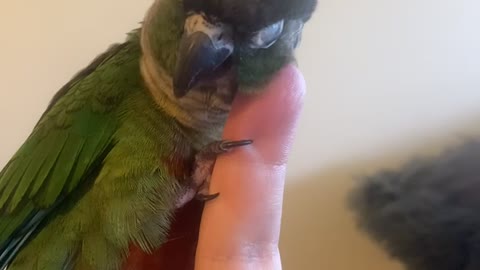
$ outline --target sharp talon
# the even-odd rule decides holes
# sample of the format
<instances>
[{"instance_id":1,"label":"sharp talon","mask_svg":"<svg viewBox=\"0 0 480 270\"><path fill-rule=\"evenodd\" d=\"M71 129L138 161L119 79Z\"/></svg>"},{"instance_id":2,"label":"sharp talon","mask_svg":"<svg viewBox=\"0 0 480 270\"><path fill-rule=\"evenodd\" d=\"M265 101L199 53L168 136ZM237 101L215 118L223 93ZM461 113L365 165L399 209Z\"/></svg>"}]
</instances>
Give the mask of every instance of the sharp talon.
<instances>
[{"instance_id":1,"label":"sharp talon","mask_svg":"<svg viewBox=\"0 0 480 270\"><path fill-rule=\"evenodd\" d=\"M223 141L220 145L219 147L221 150L226 152L233 148L245 146L249 145L253 143L253 140L241 140L239 141Z\"/></svg>"},{"instance_id":2,"label":"sharp talon","mask_svg":"<svg viewBox=\"0 0 480 270\"><path fill-rule=\"evenodd\" d=\"M210 195L207 195L210 183L210 178L217 156L222 154L228 152L234 148L245 146L252 144L254 140L248 140L228 141L215 141L208 144L195 155L195 160L194 167L192 173L192 181L193 187L197 187L197 193L195 197L196 200L204 202L210 201L217 198L219 195L219 193ZM190 194L191 197L194 194Z\"/></svg>"},{"instance_id":3,"label":"sharp talon","mask_svg":"<svg viewBox=\"0 0 480 270\"><path fill-rule=\"evenodd\" d=\"M196 197L196 199L203 202L207 202L217 198L220 194L221 193L214 193L216 194L205 195L201 194L197 194Z\"/></svg>"}]
</instances>

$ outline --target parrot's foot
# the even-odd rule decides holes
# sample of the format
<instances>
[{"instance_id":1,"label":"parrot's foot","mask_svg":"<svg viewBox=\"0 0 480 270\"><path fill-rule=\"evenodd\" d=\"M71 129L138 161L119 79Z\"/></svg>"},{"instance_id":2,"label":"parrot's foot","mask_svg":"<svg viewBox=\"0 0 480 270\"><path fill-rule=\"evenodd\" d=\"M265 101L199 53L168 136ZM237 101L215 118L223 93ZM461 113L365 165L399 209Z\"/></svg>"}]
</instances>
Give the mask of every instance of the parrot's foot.
<instances>
[{"instance_id":1,"label":"parrot's foot","mask_svg":"<svg viewBox=\"0 0 480 270\"><path fill-rule=\"evenodd\" d=\"M198 194L197 192L197 196L196 194L195 199L203 202L207 202L215 199L221 194L219 193L203 195L205 194Z\"/></svg>"},{"instance_id":2,"label":"parrot's foot","mask_svg":"<svg viewBox=\"0 0 480 270\"><path fill-rule=\"evenodd\" d=\"M249 140L229 141L224 140L222 141L215 141L209 144L205 147L196 155L195 160L197 164L203 161L210 161L215 162L216 157L220 154L226 153L230 151L235 148L249 145L253 143L253 140Z\"/></svg>"},{"instance_id":3,"label":"parrot's foot","mask_svg":"<svg viewBox=\"0 0 480 270\"><path fill-rule=\"evenodd\" d=\"M220 195L219 193L213 194L209 194L210 179L217 156L221 154L226 153L230 151L235 148L246 146L251 144L254 142L251 140L242 140L238 141L216 141L209 144L196 155L193 174L193 178L194 184L197 188L197 192L195 198L201 201L208 201L212 200L216 198Z\"/></svg>"}]
</instances>

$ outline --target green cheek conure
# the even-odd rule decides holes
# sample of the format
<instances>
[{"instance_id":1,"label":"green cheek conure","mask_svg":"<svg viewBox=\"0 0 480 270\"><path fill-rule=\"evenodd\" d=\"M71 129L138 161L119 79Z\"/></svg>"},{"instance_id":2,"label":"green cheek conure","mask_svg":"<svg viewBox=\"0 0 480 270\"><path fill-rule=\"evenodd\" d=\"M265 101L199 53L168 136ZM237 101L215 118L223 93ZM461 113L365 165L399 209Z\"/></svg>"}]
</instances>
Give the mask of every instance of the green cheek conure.
<instances>
[{"instance_id":1,"label":"green cheek conure","mask_svg":"<svg viewBox=\"0 0 480 270\"><path fill-rule=\"evenodd\" d=\"M141 28L130 32L125 42L112 46L78 74L57 93L29 137L0 173L0 269L17 270L74 270L110 270L121 269L128 255L129 248L132 244L148 254L166 242L174 212L191 200L210 200L219 195L208 193L208 180L217 155L253 142L247 138L243 141L220 141L223 126L237 92L256 93L280 69L294 60L294 51L299 42L304 23L309 20L316 6L316 0L156 0L147 13Z\"/></svg>"}]
</instances>

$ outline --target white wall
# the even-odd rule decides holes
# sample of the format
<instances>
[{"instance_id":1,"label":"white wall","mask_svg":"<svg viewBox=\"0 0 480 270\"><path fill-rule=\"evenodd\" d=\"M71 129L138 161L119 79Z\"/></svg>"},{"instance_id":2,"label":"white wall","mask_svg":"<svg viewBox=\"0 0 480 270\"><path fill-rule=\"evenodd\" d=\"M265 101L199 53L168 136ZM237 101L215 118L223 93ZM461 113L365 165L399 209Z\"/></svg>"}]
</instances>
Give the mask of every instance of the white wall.
<instances>
[{"instance_id":1,"label":"white wall","mask_svg":"<svg viewBox=\"0 0 480 270\"><path fill-rule=\"evenodd\" d=\"M389 270L402 269L399 265L389 260L386 255L363 235L357 232L349 212L345 209L344 198L355 175L405 160L417 145L430 145L462 130L480 111L480 53L480 36L478 32L480 2L473 0L406 0L402 1L382 0L322 0L314 20L307 27L299 58L309 89L308 98L290 164L285 203L285 212L281 247L285 269L372 270ZM4 165L27 136L53 94L77 71L111 43L122 40L126 31L137 26L151 0L91 0L75 1L53 0L17 0L13 1L0 1L0 90L0 165Z\"/></svg>"}]
</instances>

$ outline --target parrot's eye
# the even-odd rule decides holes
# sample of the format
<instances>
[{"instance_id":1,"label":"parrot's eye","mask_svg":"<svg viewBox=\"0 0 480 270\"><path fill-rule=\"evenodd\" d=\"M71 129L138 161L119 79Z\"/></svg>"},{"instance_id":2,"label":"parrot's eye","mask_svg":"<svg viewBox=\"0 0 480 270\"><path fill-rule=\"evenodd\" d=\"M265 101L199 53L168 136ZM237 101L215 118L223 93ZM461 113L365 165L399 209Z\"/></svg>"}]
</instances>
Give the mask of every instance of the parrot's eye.
<instances>
[{"instance_id":1,"label":"parrot's eye","mask_svg":"<svg viewBox=\"0 0 480 270\"><path fill-rule=\"evenodd\" d=\"M268 48L274 44L279 38L283 31L284 25L284 21L282 20L251 34L249 38L249 44L251 48L257 49L264 48Z\"/></svg>"}]
</instances>

